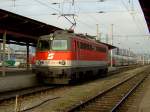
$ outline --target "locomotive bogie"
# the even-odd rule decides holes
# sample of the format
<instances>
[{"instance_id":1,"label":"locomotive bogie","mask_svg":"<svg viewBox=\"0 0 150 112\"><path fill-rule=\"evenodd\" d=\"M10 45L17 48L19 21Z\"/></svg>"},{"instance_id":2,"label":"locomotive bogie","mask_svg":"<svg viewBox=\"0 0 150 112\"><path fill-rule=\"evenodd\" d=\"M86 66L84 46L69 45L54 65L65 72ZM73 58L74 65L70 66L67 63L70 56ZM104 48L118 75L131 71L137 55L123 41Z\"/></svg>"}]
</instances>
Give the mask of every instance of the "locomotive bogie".
<instances>
[{"instance_id":1,"label":"locomotive bogie","mask_svg":"<svg viewBox=\"0 0 150 112\"><path fill-rule=\"evenodd\" d=\"M37 75L40 80L41 81L42 81L47 84L68 84L72 82L74 82L78 80L84 80L82 79L86 80L97 77L102 77L106 75L108 70L107 67L102 66L100 67L78 67L74 68L66 67L41 67L38 69L36 69L36 73Z\"/></svg>"}]
</instances>

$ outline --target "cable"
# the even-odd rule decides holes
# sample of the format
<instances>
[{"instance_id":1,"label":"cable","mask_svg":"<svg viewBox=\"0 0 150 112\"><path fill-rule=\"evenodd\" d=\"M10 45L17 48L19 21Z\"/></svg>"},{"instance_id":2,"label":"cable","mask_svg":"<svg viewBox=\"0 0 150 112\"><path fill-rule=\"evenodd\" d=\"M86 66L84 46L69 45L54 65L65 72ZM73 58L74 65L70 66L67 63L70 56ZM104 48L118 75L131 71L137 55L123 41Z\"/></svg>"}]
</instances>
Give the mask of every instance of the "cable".
<instances>
[{"instance_id":1,"label":"cable","mask_svg":"<svg viewBox=\"0 0 150 112\"><path fill-rule=\"evenodd\" d=\"M142 21L141 21L139 16L135 16L137 17L135 18L140 25L140 29L142 25L143 29L145 28L145 27ZM140 6L139 1L138 4L139 7L135 8L138 9ZM141 14L140 12L141 15L142 12L140 7L140 9ZM138 12L138 10L136 11ZM138 14L140 13L136 13Z\"/></svg>"},{"instance_id":2,"label":"cable","mask_svg":"<svg viewBox=\"0 0 150 112\"><path fill-rule=\"evenodd\" d=\"M32 107L19 111L20 112L25 112L33 109L38 107L47 102L53 100L60 98L61 97L54 97L56 98L51 98L47 99L40 103Z\"/></svg>"},{"instance_id":3,"label":"cable","mask_svg":"<svg viewBox=\"0 0 150 112\"><path fill-rule=\"evenodd\" d=\"M46 8L50 8L60 13L61 13L61 11L52 7L51 7L48 5L44 3L39 0L33 0L35 1L42 5L48 7Z\"/></svg>"},{"instance_id":4,"label":"cable","mask_svg":"<svg viewBox=\"0 0 150 112\"><path fill-rule=\"evenodd\" d=\"M121 1L123 5L129 13L131 16L133 20L133 21L137 27L137 30L141 33L142 33L141 26L140 28L139 23L137 24L136 20L132 12L131 14L130 11L126 5L124 1L125 0L121 0ZM134 7L133 0L132 1L132 2L131 6L132 4L131 8L132 6L132 11L134 11Z\"/></svg>"},{"instance_id":5,"label":"cable","mask_svg":"<svg viewBox=\"0 0 150 112\"><path fill-rule=\"evenodd\" d=\"M91 29L92 29L93 26L86 23L78 19L76 20L78 21L85 25Z\"/></svg>"},{"instance_id":6,"label":"cable","mask_svg":"<svg viewBox=\"0 0 150 112\"><path fill-rule=\"evenodd\" d=\"M93 1L95 0L88 0L80 1L82 0L79 1L75 0L77 1L74 0L70 0L72 1L67 1L64 3L71 3L73 6L75 2L78 3L88 3L88 2L90 3L93 2L91 3L96 2L101 2L97 0ZM73 2L74 2L74 3L73 4Z\"/></svg>"}]
</instances>

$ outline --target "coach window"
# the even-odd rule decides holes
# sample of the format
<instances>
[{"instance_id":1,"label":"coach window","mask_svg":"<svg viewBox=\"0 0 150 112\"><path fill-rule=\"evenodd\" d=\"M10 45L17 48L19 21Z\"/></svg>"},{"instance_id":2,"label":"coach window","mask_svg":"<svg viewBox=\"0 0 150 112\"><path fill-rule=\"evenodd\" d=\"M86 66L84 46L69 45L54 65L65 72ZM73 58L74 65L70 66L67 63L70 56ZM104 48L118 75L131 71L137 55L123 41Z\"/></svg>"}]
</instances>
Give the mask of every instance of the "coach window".
<instances>
[{"instance_id":1,"label":"coach window","mask_svg":"<svg viewBox=\"0 0 150 112\"><path fill-rule=\"evenodd\" d=\"M68 47L67 42L67 40L53 40L52 44L51 48L52 46L52 50L67 50L68 49L67 45Z\"/></svg>"}]
</instances>

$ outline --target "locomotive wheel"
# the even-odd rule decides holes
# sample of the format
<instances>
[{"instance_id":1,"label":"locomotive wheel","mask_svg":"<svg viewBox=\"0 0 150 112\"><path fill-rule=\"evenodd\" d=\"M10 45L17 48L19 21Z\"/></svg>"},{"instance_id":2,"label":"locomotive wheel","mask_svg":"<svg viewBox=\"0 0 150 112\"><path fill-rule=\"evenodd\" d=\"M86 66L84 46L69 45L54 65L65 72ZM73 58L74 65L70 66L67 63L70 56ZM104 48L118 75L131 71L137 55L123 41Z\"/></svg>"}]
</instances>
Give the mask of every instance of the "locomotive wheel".
<instances>
[{"instance_id":1,"label":"locomotive wheel","mask_svg":"<svg viewBox=\"0 0 150 112\"><path fill-rule=\"evenodd\" d=\"M106 77L108 72L108 69L106 68L102 70L102 75L100 76L105 77Z\"/></svg>"},{"instance_id":2,"label":"locomotive wheel","mask_svg":"<svg viewBox=\"0 0 150 112\"><path fill-rule=\"evenodd\" d=\"M107 77L108 72L108 68L104 69L104 73Z\"/></svg>"},{"instance_id":3,"label":"locomotive wheel","mask_svg":"<svg viewBox=\"0 0 150 112\"><path fill-rule=\"evenodd\" d=\"M42 78L41 73L37 73L36 76L37 76L37 80L39 83L43 83L43 76Z\"/></svg>"},{"instance_id":4,"label":"locomotive wheel","mask_svg":"<svg viewBox=\"0 0 150 112\"><path fill-rule=\"evenodd\" d=\"M77 73L72 73L71 76L71 80L68 82L71 84L75 84L77 81Z\"/></svg>"}]
</instances>

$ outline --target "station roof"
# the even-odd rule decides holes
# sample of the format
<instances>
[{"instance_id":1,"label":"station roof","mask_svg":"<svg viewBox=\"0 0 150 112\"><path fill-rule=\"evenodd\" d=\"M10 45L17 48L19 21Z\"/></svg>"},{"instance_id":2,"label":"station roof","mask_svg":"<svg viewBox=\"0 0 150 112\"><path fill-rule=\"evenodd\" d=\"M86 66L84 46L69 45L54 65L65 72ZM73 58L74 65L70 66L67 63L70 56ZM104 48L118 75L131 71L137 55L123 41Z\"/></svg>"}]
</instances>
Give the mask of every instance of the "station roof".
<instances>
[{"instance_id":1,"label":"station roof","mask_svg":"<svg viewBox=\"0 0 150 112\"><path fill-rule=\"evenodd\" d=\"M147 25L150 33L150 0L139 0L140 4L144 14L146 22L147 22Z\"/></svg>"},{"instance_id":2,"label":"station roof","mask_svg":"<svg viewBox=\"0 0 150 112\"><path fill-rule=\"evenodd\" d=\"M26 45L26 43L27 43L32 46L35 46L37 41L38 37L42 35L46 35L52 33L57 30L62 30L62 29L57 27L40 22L23 16L16 14L0 9L0 39L4 38L2 37L3 34L6 30L7 35L6 37L7 41L5 42L9 43L22 45ZM1 40L0 40L1 43L3 41Z\"/></svg>"}]
</instances>

